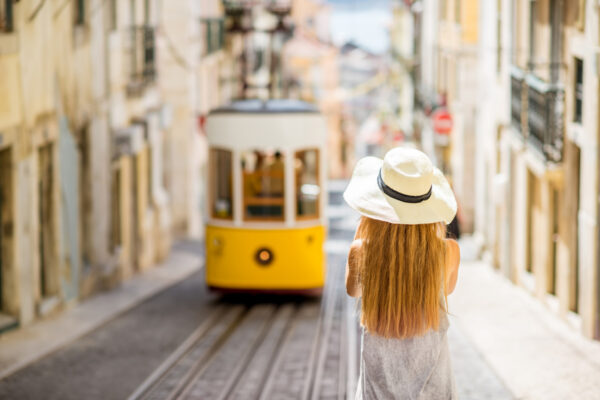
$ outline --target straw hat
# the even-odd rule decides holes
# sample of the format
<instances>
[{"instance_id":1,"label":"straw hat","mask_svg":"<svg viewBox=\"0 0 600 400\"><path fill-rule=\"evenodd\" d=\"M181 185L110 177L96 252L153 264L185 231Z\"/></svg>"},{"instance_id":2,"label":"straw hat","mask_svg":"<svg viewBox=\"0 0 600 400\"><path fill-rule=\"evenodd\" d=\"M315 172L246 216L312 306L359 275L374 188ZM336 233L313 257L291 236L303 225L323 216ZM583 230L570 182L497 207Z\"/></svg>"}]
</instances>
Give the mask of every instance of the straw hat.
<instances>
[{"instance_id":1,"label":"straw hat","mask_svg":"<svg viewBox=\"0 0 600 400\"><path fill-rule=\"evenodd\" d=\"M376 157L365 157L358 162L355 168L350 182L343 195L346 202L354 209L364 216L374 219L396 224L423 224L439 222L450 223L456 214L457 204L452 190L446 179L440 170L434 167L428 157L422 152L413 148L399 147L388 151L383 160Z\"/></svg>"}]
</instances>

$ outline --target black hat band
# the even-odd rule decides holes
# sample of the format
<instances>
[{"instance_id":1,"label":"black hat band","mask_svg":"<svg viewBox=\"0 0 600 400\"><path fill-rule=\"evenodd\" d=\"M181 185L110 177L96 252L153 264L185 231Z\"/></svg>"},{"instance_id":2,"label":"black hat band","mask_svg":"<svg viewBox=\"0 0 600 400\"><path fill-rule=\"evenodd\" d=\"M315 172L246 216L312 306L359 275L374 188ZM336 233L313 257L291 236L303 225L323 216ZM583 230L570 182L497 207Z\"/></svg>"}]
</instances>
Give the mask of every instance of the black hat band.
<instances>
[{"instance_id":1,"label":"black hat band","mask_svg":"<svg viewBox=\"0 0 600 400\"><path fill-rule=\"evenodd\" d=\"M430 187L428 192L422 195L415 196L409 195L404 194L397 191L386 185L382 178L380 169L377 180L378 181L378 185L382 192L388 196L400 201L407 203L419 203L427 200L431 197L432 193L432 187Z\"/></svg>"}]
</instances>

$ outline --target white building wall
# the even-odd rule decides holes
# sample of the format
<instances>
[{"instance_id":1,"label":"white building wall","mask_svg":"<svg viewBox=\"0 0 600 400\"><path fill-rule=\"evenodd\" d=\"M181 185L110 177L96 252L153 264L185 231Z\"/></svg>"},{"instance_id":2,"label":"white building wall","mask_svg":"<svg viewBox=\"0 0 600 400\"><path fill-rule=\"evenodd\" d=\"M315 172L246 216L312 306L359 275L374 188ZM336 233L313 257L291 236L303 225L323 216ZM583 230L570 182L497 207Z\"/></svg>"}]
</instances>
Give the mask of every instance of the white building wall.
<instances>
[{"instance_id":1,"label":"white building wall","mask_svg":"<svg viewBox=\"0 0 600 400\"><path fill-rule=\"evenodd\" d=\"M599 289L597 283L599 275L598 253L598 182L599 176L598 165L598 131L599 83L598 76L600 69L598 62L599 25L598 21L600 11L595 3L587 1L586 6L585 32L582 32L573 27L567 31L565 47L569 74L566 78L565 105L566 137L580 148L580 163L578 227L578 254L580 270L579 277L579 300L583 334L589 337L600 334L597 330L599 299ZM574 97L574 57L582 59L584 64L583 89L583 119L581 124L573 123Z\"/></svg>"},{"instance_id":2,"label":"white building wall","mask_svg":"<svg viewBox=\"0 0 600 400\"><path fill-rule=\"evenodd\" d=\"M475 171L474 178L475 193L474 216L474 232L485 239L487 246L492 246L496 239L495 235L494 204L491 200L495 196L493 182L496 170L497 154L496 148L497 116L497 107L499 91L497 80L497 56L494 50L497 46L497 2L481 1L479 8L479 41L477 53L478 61L477 107L475 136L476 150L474 156Z\"/></svg>"}]
</instances>

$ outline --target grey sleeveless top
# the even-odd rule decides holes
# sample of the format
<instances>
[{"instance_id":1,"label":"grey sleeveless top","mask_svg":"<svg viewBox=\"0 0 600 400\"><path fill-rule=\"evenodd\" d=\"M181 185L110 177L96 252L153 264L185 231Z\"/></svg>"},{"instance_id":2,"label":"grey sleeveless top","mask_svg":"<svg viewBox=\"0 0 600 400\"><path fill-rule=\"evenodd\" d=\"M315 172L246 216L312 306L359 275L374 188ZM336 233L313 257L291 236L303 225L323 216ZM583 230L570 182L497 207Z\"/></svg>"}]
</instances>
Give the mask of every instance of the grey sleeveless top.
<instances>
[{"instance_id":1,"label":"grey sleeveless top","mask_svg":"<svg viewBox=\"0 0 600 400\"><path fill-rule=\"evenodd\" d=\"M449 325L447 316L443 314L440 323L439 331L431 330L420 336L404 339L388 339L375 335L370 334L363 329L361 349L360 375L355 400L385 400L389 399L426 400L434 400L457 399L456 391L451 367L446 333Z\"/></svg>"}]
</instances>

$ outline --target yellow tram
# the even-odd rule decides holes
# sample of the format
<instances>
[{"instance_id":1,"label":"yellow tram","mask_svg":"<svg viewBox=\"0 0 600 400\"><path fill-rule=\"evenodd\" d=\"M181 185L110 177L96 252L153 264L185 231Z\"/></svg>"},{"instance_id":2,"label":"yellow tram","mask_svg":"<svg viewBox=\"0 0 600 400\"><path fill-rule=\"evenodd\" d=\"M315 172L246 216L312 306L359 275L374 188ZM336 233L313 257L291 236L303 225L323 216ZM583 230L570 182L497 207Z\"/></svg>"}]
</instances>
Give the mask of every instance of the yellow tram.
<instances>
[{"instance_id":1,"label":"yellow tram","mask_svg":"<svg viewBox=\"0 0 600 400\"><path fill-rule=\"evenodd\" d=\"M326 194L325 151L327 135L324 119L317 109L308 103L292 100L242 100L212 111L206 121L209 149L206 239L206 282L211 289L229 291L320 294L324 283L326 267L324 249L326 218L325 214Z\"/></svg>"}]
</instances>

